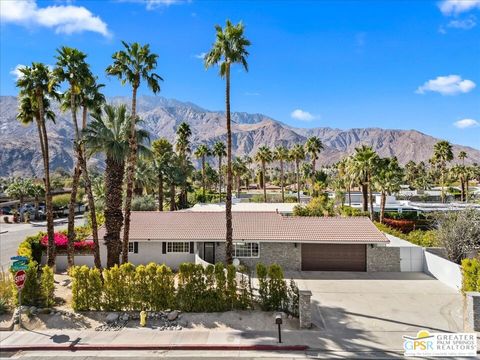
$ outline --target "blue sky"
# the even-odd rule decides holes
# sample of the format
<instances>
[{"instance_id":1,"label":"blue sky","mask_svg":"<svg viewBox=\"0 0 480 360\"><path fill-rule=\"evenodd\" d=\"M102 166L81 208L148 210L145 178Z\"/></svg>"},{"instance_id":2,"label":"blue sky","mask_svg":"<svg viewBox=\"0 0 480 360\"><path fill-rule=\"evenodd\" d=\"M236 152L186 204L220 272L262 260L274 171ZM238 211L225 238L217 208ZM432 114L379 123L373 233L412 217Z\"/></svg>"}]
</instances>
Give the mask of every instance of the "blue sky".
<instances>
[{"instance_id":1,"label":"blue sky","mask_svg":"<svg viewBox=\"0 0 480 360\"><path fill-rule=\"evenodd\" d=\"M121 86L116 79L105 77L104 70L111 62L111 54L120 48L120 40L150 43L152 50L159 54L158 72L164 79L161 96L194 102L207 109L224 110L224 84L215 69L205 70L200 57L211 45L214 39L214 24L223 24L228 17L234 22L242 20L246 27L246 35L251 41L248 74L237 65L232 74L232 110L263 113L288 124L301 127L327 126L336 128L371 127L414 129L458 143L480 148L480 0L412 1L202 1L156 0L78 1L1 1L0 91L2 95L15 95L15 67L37 61L53 64L55 49L63 45L76 47L87 53L92 69L106 85L106 95L130 95L130 88ZM142 88L140 93L149 94L148 89Z\"/></svg>"}]
</instances>

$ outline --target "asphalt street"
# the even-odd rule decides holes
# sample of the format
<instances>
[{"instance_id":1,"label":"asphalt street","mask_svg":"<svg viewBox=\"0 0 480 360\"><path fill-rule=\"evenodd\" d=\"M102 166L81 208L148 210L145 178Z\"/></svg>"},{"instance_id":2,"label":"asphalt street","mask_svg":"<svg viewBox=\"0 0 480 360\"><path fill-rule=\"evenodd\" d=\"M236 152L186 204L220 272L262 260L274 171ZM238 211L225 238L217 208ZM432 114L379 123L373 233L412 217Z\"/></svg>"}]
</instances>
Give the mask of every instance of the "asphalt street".
<instances>
[{"instance_id":1,"label":"asphalt street","mask_svg":"<svg viewBox=\"0 0 480 360\"><path fill-rule=\"evenodd\" d=\"M11 265L10 257L15 256L18 246L27 236L36 234L40 231L46 231L46 226L35 226L31 224L10 224L0 223L0 269L6 270ZM67 224L59 224L55 226L55 230L62 230L67 228ZM80 225L84 224L84 218L76 218L75 225Z\"/></svg>"}]
</instances>

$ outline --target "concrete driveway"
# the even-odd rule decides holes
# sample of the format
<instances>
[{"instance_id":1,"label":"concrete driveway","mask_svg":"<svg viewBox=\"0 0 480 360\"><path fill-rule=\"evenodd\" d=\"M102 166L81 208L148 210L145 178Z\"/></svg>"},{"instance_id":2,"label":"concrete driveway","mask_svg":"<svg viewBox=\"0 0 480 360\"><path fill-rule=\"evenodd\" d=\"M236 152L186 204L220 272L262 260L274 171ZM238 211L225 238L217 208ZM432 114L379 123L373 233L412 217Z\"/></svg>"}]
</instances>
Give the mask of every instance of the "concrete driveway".
<instances>
[{"instance_id":1,"label":"concrete driveway","mask_svg":"<svg viewBox=\"0 0 480 360\"><path fill-rule=\"evenodd\" d=\"M320 337L329 348L360 351L366 351L379 348L392 351L400 351L403 346L402 335L415 335L421 329L427 329L432 332L452 332L461 331L463 327L463 300L460 294L437 280L422 273L367 273L345 272L291 272L285 274L287 278L294 278L300 289L312 290L312 314L315 327L325 335Z\"/></svg>"}]
</instances>

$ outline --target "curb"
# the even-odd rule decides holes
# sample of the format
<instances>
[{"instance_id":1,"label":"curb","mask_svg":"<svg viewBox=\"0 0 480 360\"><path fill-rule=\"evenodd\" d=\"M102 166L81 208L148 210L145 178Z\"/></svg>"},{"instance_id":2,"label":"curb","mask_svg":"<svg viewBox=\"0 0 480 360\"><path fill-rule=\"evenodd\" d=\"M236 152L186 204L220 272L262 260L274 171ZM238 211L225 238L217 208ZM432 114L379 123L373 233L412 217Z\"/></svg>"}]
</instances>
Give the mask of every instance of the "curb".
<instances>
[{"instance_id":1,"label":"curb","mask_svg":"<svg viewBox=\"0 0 480 360\"><path fill-rule=\"evenodd\" d=\"M16 352L19 351L103 351L126 350L203 350L208 351L212 350L227 351L249 351L304 351L309 349L309 347L305 345L218 345L194 344L190 345L186 344L158 345L138 344L140 345L114 345L100 344L96 345L90 344L74 344L70 345L2 345L1 347L2 351Z\"/></svg>"}]
</instances>

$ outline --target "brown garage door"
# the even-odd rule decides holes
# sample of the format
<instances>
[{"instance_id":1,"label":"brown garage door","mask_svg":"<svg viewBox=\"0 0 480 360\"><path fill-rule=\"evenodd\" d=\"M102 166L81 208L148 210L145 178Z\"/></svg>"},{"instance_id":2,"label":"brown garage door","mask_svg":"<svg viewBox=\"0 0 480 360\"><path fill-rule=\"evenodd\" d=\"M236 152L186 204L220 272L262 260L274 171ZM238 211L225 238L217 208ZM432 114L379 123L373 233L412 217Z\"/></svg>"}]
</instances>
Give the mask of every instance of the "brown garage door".
<instances>
[{"instance_id":1,"label":"brown garage door","mask_svg":"<svg viewBox=\"0 0 480 360\"><path fill-rule=\"evenodd\" d=\"M307 244L303 243L301 246L302 260L302 270L309 271L366 271L366 245L351 244Z\"/></svg>"}]
</instances>

